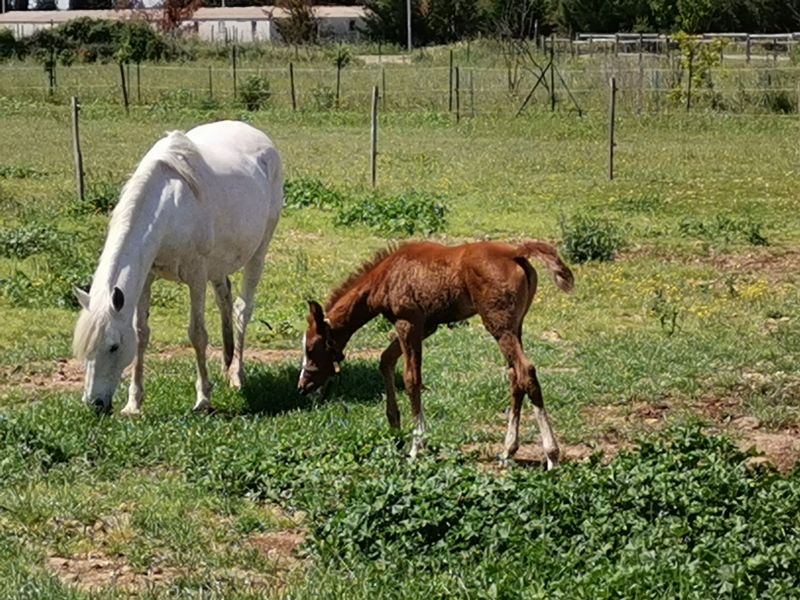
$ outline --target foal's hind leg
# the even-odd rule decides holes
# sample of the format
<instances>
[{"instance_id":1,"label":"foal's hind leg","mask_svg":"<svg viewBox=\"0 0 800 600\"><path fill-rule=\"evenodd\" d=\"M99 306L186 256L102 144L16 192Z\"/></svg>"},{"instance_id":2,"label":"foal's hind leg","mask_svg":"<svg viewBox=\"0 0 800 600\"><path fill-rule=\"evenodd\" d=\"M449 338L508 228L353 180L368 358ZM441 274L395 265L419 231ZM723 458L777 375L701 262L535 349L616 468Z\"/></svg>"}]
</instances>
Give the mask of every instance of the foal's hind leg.
<instances>
[{"instance_id":1,"label":"foal's hind leg","mask_svg":"<svg viewBox=\"0 0 800 600\"><path fill-rule=\"evenodd\" d=\"M233 359L234 347L232 312L233 308L231 290L231 284L229 278L225 277L224 279L215 281L213 283L215 294L216 303L220 312L223 347L223 375L227 376L231 364Z\"/></svg>"},{"instance_id":2,"label":"foal's hind leg","mask_svg":"<svg viewBox=\"0 0 800 600\"><path fill-rule=\"evenodd\" d=\"M264 269L266 248L271 236L267 236L251 259L245 264L240 294L233 306L233 315L235 327L235 333L233 359L228 373L230 384L235 388L240 389L243 385L245 376L244 371L243 359L244 341L246 329L253 312L255 293Z\"/></svg>"},{"instance_id":3,"label":"foal's hind leg","mask_svg":"<svg viewBox=\"0 0 800 600\"><path fill-rule=\"evenodd\" d=\"M424 327L405 320L398 320L395 325L404 360L404 382L407 394L411 402L412 414L415 423L410 458L414 459L424 446L425 422L421 399L421 389L422 385L421 374L422 352L422 343L424 336Z\"/></svg>"},{"instance_id":4,"label":"foal's hind leg","mask_svg":"<svg viewBox=\"0 0 800 600\"><path fill-rule=\"evenodd\" d=\"M499 335L495 335L499 345L509 365L512 397L512 410L510 411L503 459L511 458L519 447L519 423L522 400L527 392L534 405L534 411L542 438L543 448L546 456L548 470L558 466L560 452L547 414L545 410L541 390L536 373L535 368L526 357L523 350L519 334L515 332L504 332Z\"/></svg>"}]
</instances>

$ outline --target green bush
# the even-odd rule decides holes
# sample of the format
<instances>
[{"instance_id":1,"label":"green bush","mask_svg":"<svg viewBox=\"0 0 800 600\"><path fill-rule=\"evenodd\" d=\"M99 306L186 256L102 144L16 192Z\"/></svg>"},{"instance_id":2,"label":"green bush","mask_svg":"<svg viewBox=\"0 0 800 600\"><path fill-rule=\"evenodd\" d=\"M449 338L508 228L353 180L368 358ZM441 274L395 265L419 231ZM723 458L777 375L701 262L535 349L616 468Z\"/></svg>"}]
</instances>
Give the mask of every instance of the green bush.
<instances>
[{"instance_id":1,"label":"green bush","mask_svg":"<svg viewBox=\"0 0 800 600\"><path fill-rule=\"evenodd\" d=\"M23 259L35 254L46 252L57 247L62 240L57 230L50 225L34 223L29 223L17 228L6 228L0 229L0 256L10 258Z\"/></svg>"},{"instance_id":2,"label":"green bush","mask_svg":"<svg viewBox=\"0 0 800 600\"><path fill-rule=\"evenodd\" d=\"M447 207L441 196L424 192L412 192L395 195L382 195L376 192L368 193L347 202L340 208L335 218L335 224L343 226L363 224L382 233L412 235L421 233L427 235L445 230Z\"/></svg>"},{"instance_id":3,"label":"green bush","mask_svg":"<svg viewBox=\"0 0 800 600\"><path fill-rule=\"evenodd\" d=\"M343 194L329 187L318 178L311 176L300 176L286 181L284 187L285 206L289 208L328 208L340 206L344 202Z\"/></svg>"},{"instance_id":4,"label":"green bush","mask_svg":"<svg viewBox=\"0 0 800 600\"><path fill-rule=\"evenodd\" d=\"M239 91L239 95L247 110L252 111L258 111L267 103L271 96L269 81L264 77L260 75L249 75L240 86Z\"/></svg>"},{"instance_id":5,"label":"green bush","mask_svg":"<svg viewBox=\"0 0 800 600\"><path fill-rule=\"evenodd\" d=\"M13 58L18 57L20 52L20 48L11 30L3 28L4 29L0 29L0 60L7 60Z\"/></svg>"},{"instance_id":6,"label":"green bush","mask_svg":"<svg viewBox=\"0 0 800 600\"><path fill-rule=\"evenodd\" d=\"M679 233L685 237L704 239L713 242L728 244L734 242L744 242L756 246L764 246L769 245L769 241L762 231L763 223L748 217L739 217L723 215L718 215L709 221L684 218L678 225Z\"/></svg>"},{"instance_id":7,"label":"green bush","mask_svg":"<svg viewBox=\"0 0 800 600\"><path fill-rule=\"evenodd\" d=\"M593 260L604 261L609 261L613 260L618 251L624 247L624 239L621 229L608 219L591 215L576 215L568 219L561 218L562 239L562 250L569 260L576 263L581 263Z\"/></svg>"},{"instance_id":8,"label":"green bush","mask_svg":"<svg viewBox=\"0 0 800 600\"><path fill-rule=\"evenodd\" d=\"M122 183L117 180L112 176L92 181L86 187L84 200L75 199L70 206L70 212L75 215L98 214L109 214L118 201L122 187Z\"/></svg>"}]
</instances>

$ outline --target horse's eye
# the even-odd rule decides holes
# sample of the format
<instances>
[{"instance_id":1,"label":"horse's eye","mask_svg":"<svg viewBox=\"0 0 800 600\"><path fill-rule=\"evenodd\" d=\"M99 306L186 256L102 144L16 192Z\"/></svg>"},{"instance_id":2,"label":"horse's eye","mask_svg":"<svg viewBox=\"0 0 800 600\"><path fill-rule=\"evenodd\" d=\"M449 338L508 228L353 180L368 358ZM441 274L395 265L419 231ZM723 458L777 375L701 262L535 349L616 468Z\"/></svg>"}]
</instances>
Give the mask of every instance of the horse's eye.
<instances>
[{"instance_id":1,"label":"horse's eye","mask_svg":"<svg viewBox=\"0 0 800 600\"><path fill-rule=\"evenodd\" d=\"M112 353L116 352L118 350L119 346L118 344L115 344L110 347L109 351Z\"/></svg>"}]
</instances>

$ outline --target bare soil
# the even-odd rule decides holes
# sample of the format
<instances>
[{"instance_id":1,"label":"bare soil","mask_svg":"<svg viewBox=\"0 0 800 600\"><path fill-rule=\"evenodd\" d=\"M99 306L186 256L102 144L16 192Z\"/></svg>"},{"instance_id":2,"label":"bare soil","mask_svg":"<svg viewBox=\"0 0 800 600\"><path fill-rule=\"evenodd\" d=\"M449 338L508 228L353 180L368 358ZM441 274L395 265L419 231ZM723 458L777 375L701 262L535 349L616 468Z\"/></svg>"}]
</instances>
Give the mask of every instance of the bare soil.
<instances>
[{"instance_id":1,"label":"bare soil","mask_svg":"<svg viewBox=\"0 0 800 600\"><path fill-rule=\"evenodd\" d=\"M747 414L740 398L707 396L695 401L676 399L653 403L641 402L624 405L588 405L581 411L586 431L580 444L560 443L562 462L585 462L598 453L601 462L606 465L622 451L633 447L635 439L643 434L659 431L671 424L681 422L692 416L701 418L707 424L705 431L710 434L723 434L729 436L742 451L753 450L758 454L748 460L748 464L770 464L783 473L791 471L800 460L800 427L769 428L757 418ZM464 445L463 451L478 453L479 459L493 469L499 465L497 458L503 449L504 426L496 426L487 431L497 442ZM546 461L539 439L521 445L515 457L515 462L525 465L544 466ZM521 433L535 429L536 425L531 413L523 413Z\"/></svg>"}]
</instances>

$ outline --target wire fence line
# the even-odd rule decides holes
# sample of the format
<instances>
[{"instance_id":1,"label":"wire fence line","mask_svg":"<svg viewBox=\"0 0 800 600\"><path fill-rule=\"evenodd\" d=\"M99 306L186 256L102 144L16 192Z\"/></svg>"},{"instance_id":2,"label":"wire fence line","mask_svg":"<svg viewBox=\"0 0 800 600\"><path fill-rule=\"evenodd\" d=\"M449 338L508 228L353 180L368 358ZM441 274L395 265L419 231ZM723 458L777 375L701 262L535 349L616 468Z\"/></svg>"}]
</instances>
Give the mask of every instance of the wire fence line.
<instances>
[{"instance_id":1,"label":"wire fence line","mask_svg":"<svg viewBox=\"0 0 800 600\"><path fill-rule=\"evenodd\" d=\"M720 66L710 68L701 86L690 91L687 74L676 62L659 58L638 60L611 60L582 64L578 61L566 61L558 67L553 91L546 76L532 98L530 110L549 110L554 93L556 110L606 111L609 79L615 76L618 92L618 107L623 112L650 113L685 109L687 93L695 109L708 108L732 114L797 114L800 109L800 66L786 65L738 67ZM350 66L342 71L338 107L343 110L368 109L373 86L379 85L382 111L420 111L451 112L456 95L463 114L514 114L542 72L532 64L514 71L498 66L459 66L461 76L457 85L448 66L433 65L368 64ZM279 108L292 108L289 66L251 64L234 69L224 64L163 65L146 63L126 67L127 92L133 105L178 105L208 107L237 101L233 86L236 82L239 95L246 78L257 75L268 79L270 91L269 105ZM67 103L70 96L79 96L83 102L122 103L120 71L116 64L58 66L52 76L42 67L14 64L0 65L0 96ZM293 80L298 110L333 110L335 105L336 70L331 66L293 65Z\"/></svg>"}]
</instances>

